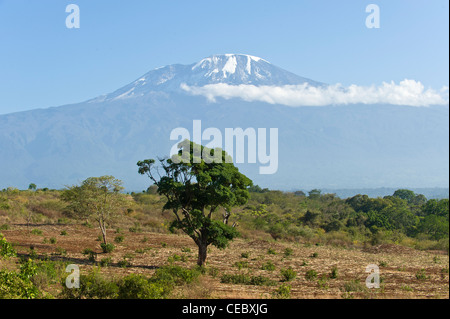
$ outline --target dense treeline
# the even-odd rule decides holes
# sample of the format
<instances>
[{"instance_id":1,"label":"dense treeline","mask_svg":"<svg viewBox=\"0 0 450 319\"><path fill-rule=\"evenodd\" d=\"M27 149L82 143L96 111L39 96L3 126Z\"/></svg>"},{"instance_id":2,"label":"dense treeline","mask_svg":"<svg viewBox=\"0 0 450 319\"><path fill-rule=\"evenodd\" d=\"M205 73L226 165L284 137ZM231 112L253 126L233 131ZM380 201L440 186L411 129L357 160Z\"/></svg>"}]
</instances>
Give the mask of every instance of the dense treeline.
<instances>
[{"instance_id":1,"label":"dense treeline","mask_svg":"<svg viewBox=\"0 0 450 319\"><path fill-rule=\"evenodd\" d=\"M383 242L388 242L413 245L420 248L420 243L433 246L432 242L436 242L433 248L448 249L449 225L449 199L435 199L427 200L425 196L406 189L400 189L390 196L371 198L366 195L357 195L343 200L332 194L322 194L320 190L313 190L306 194L301 191L290 193L285 193L278 191L270 191L256 186L251 188L251 199L246 207L240 212L236 214L236 219L247 228L257 230L262 230L268 233L274 238L297 238L302 237L314 239L332 239L336 241L368 243L375 244Z\"/></svg>"}]
</instances>

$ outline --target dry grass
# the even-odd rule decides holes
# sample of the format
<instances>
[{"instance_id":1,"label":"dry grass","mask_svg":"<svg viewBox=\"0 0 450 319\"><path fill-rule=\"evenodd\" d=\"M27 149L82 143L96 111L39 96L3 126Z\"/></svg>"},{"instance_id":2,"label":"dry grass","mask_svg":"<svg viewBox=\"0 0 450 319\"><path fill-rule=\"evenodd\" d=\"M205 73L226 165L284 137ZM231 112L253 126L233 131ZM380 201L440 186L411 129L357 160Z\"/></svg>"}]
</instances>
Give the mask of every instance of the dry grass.
<instances>
[{"instance_id":1,"label":"dry grass","mask_svg":"<svg viewBox=\"0 0 450 319\"><path fill-rule=\"evenodd\" d=\"M449 298L449 256L435 251L420 251L401 246L383 245L366 248L341 248L333 246L292 243L264 240L236 239L227 250L220 250L213 247L209 248L207 267L210 272L191 285L178 288L174 293L173 298L191 298L195 299L218 298L222 299L231 298L243 299L254 298L271 298L273 293L281 283L280 269L291 267L297 274L296 278L288 283L291 287L291 298L307 299L312 298L387 298L391 299L406 298ZM97 229L79 225L59 225L37 224L29 227L25 224L11 224L8 230L1 231L9 242L13 243L19 254L28 254L31 245L39 255L44 255L78 264L82 272L89 270L93 265L82 252L87 247L98 253L97 262L106 257L111 257L113 265L102 268L102 274L117 277L132 273L152 275L157 268L168 263L168 258L174 255L183 256L185 261L173 262L188 268L196 264L197 248L188 236L150 232L134 233L124 229L121 233L124 237L123 243L114 243L116 249L110 254L103 254L97 240L99 233ZM345 292L345 284L359 279L363 285L368 274L364 271L369 264L376 264L380 266L380 274L383 280L382 288L357 292ZM258 286L227 284L221 283L220 278L223 274L239 273L249 273L253 276L261 275L276 281L277 286ZM270 261L275 265L275 271L261 270L262 265ZM126 256L130 263L131 267L123 268L116 264ZM305 275L308 270L317 271L317 278L313 280L306 279ZM333 267L337 267L339 276L335 279L327 278ZM416 279L416 273L425 268L426 280ZM248 268L239 269L234 264L239 261L247 261ZM11 267L10 261L0 260L0 268ZM108 234L111 243L117 234L111 229ZM283 251L287 248L292 248L292 254L286 258ZM42 230L42 235L35 235L31 233L32 228ZM57 241L54 245L43 239L55 237ZM58 251L66 251L64 255L53 255ZM67 232L67 236L60 236L63 229ZM243 258L242 252L248 253L248 258ZM268 254L269 248L277 254ZM320 276L324 280L319 283Z\"/></svg>"}]
</instances>

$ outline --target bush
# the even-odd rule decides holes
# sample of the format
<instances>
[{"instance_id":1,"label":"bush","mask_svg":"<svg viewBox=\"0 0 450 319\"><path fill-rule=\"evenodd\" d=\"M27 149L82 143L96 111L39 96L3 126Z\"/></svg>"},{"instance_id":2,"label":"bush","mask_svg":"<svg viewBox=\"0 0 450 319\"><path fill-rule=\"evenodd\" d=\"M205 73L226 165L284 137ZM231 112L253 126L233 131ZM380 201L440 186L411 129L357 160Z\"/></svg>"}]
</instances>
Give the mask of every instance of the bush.
<instances>
[{"instance_id":1,"label":"bush","mask_svg":"<svg viewBox=\"0 0 450 319\"><path fill-rule=\"evenodd\" d=\"M273 298L284 299L289 299L291 294L291 287L292 286L283 284L277 289L276 289L272 295Z\"/></svg>"},{"instance_id":2,"label":"bush","mask_svg":"<svg viewBox=\"0 0 450 319\"><path fill-rule=\"evenodd\" d=\"M102 258L100 261L99 265L102 267L106 267L112 264L112 260L111 257L106 257L108 258Z\"/></svg>"},{"instance_id":3,"label":"bush","mask_svg":"<svg viewBox=\"0 0 450 319\"><path fill-rule=\"evenodd\" d=\"M98 273L98 269L95 269L86 275L80 274L80 288L76 289L71 289L67 288L65 282L66 278L64 277L61 283L63 287L60 297L64 298L73 299L113 299L118 297L119 291L119 287L116 282L106 279Z\"/></svg>"},{"instance_id":4,"label":"bush","mask_svg":"<svg viewBox=\"0 0 450 319\"><path fill-rule=\"evenodd\" d=\"M287 282L293 280L297 275L297 273L290 267L286 269L282 269L281 268L280 273L282 277L282 281L284 282Z\"/></svg>"},{"instance_id":5,"label":"bush","mask_svg":"<svg viewBox=\"0 0 450 319\"><path fill-rule=\"evenodd\" d=\"M263 270L270 271L274 271L275 269L275 265L270 261L267 262L261 266L262 271Z\"/></svg>"},{"instance_id":6,"label":"bush","mask_svg":"<svg viewBox=\"0 0 450 319\"><path fill-rule=\"evenodd\" d=\"M116 243L122 243L124 241L124 237L123 235L119 235L115 237L114 240Z\"/></svg>"},{"instance_id":7,"label":"bush","mask_svg":"<svg viewBox=\"0 0 450 319\"><path fill-rule=\"evenodd\" d=\"M246 261L237 261L239 262L235 262L234 266L238 268L240 271L243 268L247 268L249 267L249 263Z\"/></svg>"},{"instance_id":8,"label":"bush","mask_svg":"<svg viewBox=\"0 0 450 319\"><path fill-rule=\"evenodd\" d=\"M30 280L27 276L22 275L15 272L9 272L4 270L0 270L0 299L31 299L38 298L40 294L38 289Z\"/></svg>"},{"instance_id":9,"label":"bush","mask_svg":"<svg viewBox=\"0 0 450 319\"><path fill-rule=\"evenodd\" d=\"M118 299L162 299L166 297L169 291L160 283L156 282L150 282L149 279L141 275L135 274L130 274L124 278L120 281L119 286Z\"/></svg>"},{"instance_id":10,"label":"bush","mask_svg":"<svg viewBox=\"0 0 450 319\"><path fill-rule=\"evenodd\" d=\"M42 230L36 229L34 229L30 232L34 235L39 235L39 236L43 234Z\"/></svg>"},{"instance_id":11,"label":"bush","mask_svg":"<svg viewBox=\"0 0 450 319\"><path fill-rule=\"evenodd\" d=\"M277 254L275 250L271 248L269 248L267 252L269 255L276 255Z\"/></svg>"},{"instance_id":12,"label":"bush","mask_svg":"<svg viewBox=\"0 0 450 319\"><path fill-rule=\"evenodd\" d=\"M317 277L317 273L316 271L311 269L312 270L308 270L305 274L305 278L310 281L312 281L316 279Z\"/></svg>"},{"instance_id":13,"label":"bush","mask_svg":"<svg viewBox=\"0 0 450 319\"><path fill-rule=\"evenodd\" d=\"M249 258L249 254L250 255L248 252L244 252L242 253L241 254L241 258Z\"/></svg>"},{"instance_id":14,"label":"bush","mask_svg":"<svg viewBox=\"0 0 450 319\"><path fill-rule=\"evenodd\" d=\"M0 236L0 257L6 257L4 258L14 257L16 256L16 252L15 250L10 243L6 241L6 240L1 233Z\"/></svg>"},{"instance_id":15,"label":"bush","mask_svg":"<svg viewBox=\"0 0 450 319\"><path fill-rule=\"evenodd\" d=\"M104 244L106 243L101 243L100 246L101 247L103 252L106 253L111 253L115 248L116 247L112 244L110 243Z\"/></svg>"},{"instance_id":16,"label":"bush","mask_svg":"<svg viewBox=\"0 0 450 319\"><path fill-rule=\"evenodd\" d=\"M332 267L329 277L329 278L333 279L337 279L338 277L338 270L337 266L333 266L335 267Z\"/></svg>"},{"instance_id":17,"label":"bush","mask_svg":"<svg viewBox=\"0 0 450 319\"><path fill-rule=\"evenodd\" d=\"M418 280L425 280L429 278L426 274L425 268L424 270L423 268L417 272L416 275L415 275Z\"/></svg>"},{"instance_id":18,"label":"bush","mask_svg":"<svg viewBox=\"0 0 450 319\"><path fill-rule=\"evenodd\" d=\"M169 284L173 284L178 285L186 283L188 284L192 282L197 279L200 274L197 268L192 270L180 267L180 266L171 265L169 266L165 266L157 269L152 279L154 281L162 281Z\"/></svg>"}]
</instances>

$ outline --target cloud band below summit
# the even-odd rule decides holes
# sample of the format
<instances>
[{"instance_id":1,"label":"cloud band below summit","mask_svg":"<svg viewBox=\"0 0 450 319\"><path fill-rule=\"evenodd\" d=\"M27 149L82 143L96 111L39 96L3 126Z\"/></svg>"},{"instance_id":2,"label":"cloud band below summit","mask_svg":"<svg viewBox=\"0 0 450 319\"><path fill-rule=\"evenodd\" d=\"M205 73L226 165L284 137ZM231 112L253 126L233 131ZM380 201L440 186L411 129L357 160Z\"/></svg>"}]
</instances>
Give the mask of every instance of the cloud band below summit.
<instances>
[{"instance_id":1,"label":"cloud band below summit","mask_svg":"<svg viewBox=\"0 0 450 319\"><path fill-rule=\"evenodd\" d=\"M439 92L432 89L426 89L422 83L414 80L405 79L398 84L392 82L388 83L384 82L379 86L371 86L367 87L352 85L345 87L340 84L317 87L308 85L307 83L299 85L271 86L258 86L245 84L237 85L233 85L222 83L214 84L210 84L203 86L189 86L183 83L180 87L189 94L200 96L204 96L209 100L214 102L219 98L227 99L240 98L246 101L251 102L257 101L273 104L279 104L293 107L359 104L381 104L404 105L420 107L434 105L446 105L449 103L448 92L448 87L443 87Z\"/></svg>"}]
</instances>

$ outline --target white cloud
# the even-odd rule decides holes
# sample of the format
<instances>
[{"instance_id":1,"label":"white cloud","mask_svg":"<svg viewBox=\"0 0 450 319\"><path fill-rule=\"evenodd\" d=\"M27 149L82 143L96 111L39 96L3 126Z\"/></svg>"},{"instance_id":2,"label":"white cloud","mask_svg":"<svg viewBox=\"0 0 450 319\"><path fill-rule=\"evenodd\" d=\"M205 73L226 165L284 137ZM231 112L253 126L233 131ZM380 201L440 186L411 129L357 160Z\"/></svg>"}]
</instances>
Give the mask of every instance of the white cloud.
<instances>
[{"instance_id":1,"label":"white cloud","mask_svg":"<svg viewBox=\"0 0 450 319\"><path fill-rule=\"evenodd\" d=\"M384 82L379 86L373 86L367 87L352 85L345 87L340 84L320 87L314 87L307 84L297 85L275 86L233 85L220 83L207 85L199 87L182 84L181 88L190 94L204 96L209 100L214 102L219 98L229 99L238 98L251 102L255 101L266 102L272 104L280 104L293 107L308 106L342 105L353 104L386 104L415 106L446 105L449 103L449 91L448 86L442 88L439 92L432 89L425 89L422 83L414 80L405 79L398 84L392 82L388 83Z\"/></svg>"}]
</instances>

